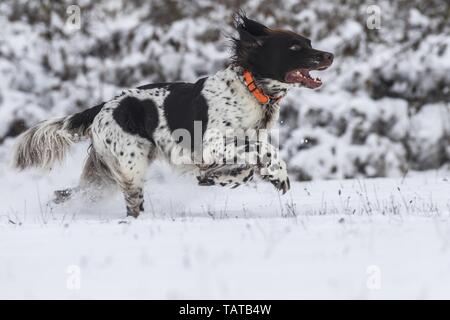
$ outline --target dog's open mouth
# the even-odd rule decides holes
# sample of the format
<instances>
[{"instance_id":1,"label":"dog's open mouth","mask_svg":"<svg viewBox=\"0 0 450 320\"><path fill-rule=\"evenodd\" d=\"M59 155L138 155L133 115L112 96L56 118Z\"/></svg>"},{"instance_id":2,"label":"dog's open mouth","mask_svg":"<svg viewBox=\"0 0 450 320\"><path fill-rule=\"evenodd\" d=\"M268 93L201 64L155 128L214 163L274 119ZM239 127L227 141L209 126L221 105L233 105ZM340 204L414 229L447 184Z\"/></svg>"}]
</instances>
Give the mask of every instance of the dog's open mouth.
<instances>
[{"instance_id":1,"label":"dog's open mouth","mask_svg":"<svg viewBox=\"0 0 450 320\"><path fill-rule=\"evenodd\" d=\"M288 83L298 83L303 85L307 87L307 88L314 89L319 87L323 84L320 78L313 78L310 74L311 69L303 69L299 68L288 72L285 76L285 81ZM319 70L321 69L316 69Z\"/></svg>"}]
</instances>

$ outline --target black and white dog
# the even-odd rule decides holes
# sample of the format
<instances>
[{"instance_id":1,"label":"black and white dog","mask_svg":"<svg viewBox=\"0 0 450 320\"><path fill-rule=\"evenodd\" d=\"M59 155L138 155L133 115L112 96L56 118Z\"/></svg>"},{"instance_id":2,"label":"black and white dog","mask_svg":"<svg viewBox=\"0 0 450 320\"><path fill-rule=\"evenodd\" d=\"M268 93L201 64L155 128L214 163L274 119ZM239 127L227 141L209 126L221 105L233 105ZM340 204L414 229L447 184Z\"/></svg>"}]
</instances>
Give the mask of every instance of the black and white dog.
<instances>
[{"instance_id":1,"label":"black and white dog","mask_svg":"<svg viewBox=\"0 0 450 320\"><path fill-rule=\"evenodd\" d=\"M252 179L255 174L269 181L285 194L290 185L285 162L279 157L277 149L268 142L267 135L260 133L272 128L278 119L280 100L290 88L303 86L312 89L321 87L321 80L310 76L310 70L323 70L330 66L333 60L333 54L311 48L311 40L290 31L270 29L240 13L235 20L239 37L233 39L234 55L230 66L212 76L200 79L195 83L162 83L145 85L136 89L125 90L121 95L109 101L68 117L44 121L24 133L19 139L14 156L14 165L21 170L30 167L50 168L55 163L63 159L70 145L85 137L91 139L91 147L78 187L57 193L59 199L69 197L71 190L102 189L109 185L118 185L124 193L128 216L137 217L143 209L143 179L150 163L157 157L163 158L176 165L196 170L198 182L203 185L237 186ZM234 132L230 140L229 131ZM235 132L243 132L242 137Z\"/></svg>"}]
</instances>

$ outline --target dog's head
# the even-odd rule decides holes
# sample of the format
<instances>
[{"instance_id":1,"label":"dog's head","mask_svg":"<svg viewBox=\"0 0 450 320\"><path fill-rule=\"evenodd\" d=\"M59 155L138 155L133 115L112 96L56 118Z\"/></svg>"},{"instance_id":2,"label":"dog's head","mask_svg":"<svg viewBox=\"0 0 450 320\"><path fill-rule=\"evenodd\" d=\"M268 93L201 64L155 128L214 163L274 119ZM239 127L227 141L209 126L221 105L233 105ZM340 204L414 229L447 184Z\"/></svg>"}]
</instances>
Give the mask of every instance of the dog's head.
<instances>
[{"instance_id":1,"label":"dog's head","mask_svg":"<svg viewBox=\"0 0 450 320\"><path fill-rule=\"evenodd\" d=\"M235 27L239 34L239 38L233 38L234 48L234 63L252 72L256 77L275 80L284 83L301 85L313 89L320 87L323 84L319 78L313 78L310 74L310 70L323 70L327 68L332 64L333 58L333 54L318 50L312 48L310 40L302 36L291 31L281 30L274 30L246 17L244 13L236 14L236 20Z\"/></svg>"}]
</instances>

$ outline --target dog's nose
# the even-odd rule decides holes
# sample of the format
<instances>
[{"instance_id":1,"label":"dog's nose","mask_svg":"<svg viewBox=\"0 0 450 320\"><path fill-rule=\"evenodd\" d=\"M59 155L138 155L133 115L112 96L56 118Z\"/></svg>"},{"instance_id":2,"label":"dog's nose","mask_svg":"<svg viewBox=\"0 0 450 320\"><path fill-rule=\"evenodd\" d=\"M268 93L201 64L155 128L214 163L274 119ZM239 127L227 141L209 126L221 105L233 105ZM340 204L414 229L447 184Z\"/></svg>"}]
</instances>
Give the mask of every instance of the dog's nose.
<instances>
[{"instance_id":1,"label":"dog's nose","mask_svg":"<svg viewBox=\"0 0 450 320\"><path fill-rule=\"evenodd\" d=\"M325 62L329 64L331 64L333 62L334 56L332 53L324 53L323 57Z\"/></svg>"}]
</instances>

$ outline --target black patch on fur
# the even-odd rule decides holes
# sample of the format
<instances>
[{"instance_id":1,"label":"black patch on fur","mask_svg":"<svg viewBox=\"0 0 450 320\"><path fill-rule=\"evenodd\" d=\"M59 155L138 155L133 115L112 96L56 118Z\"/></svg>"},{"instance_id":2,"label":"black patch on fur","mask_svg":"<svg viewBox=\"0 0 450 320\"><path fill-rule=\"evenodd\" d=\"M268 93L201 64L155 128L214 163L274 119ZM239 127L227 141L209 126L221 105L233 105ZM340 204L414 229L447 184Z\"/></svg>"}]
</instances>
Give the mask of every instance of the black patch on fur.
<instances>
[{"instance_id":1,"label":"black patch on fur","mask_svg":"<svg viewBox=\"0 0 450 320\"><path fill-rule=\"evenodd\" d=\"M94 119L101 110L103 107L105 103L100 104L93 107L83 111L75 114L69 118L68 123L68 129L70 130L81 129L84 135L86 131L90 126L94 120Z\"/></svg>"},{"instance_id":2,"label":"black patch on fur","mask_svg":"<svg viewBox=\"0 0 450 320\"><path fill-rule=\"evenodd\" d=\"M169 88L170 93L166 98L164 102L164 111L168 126L171 132L178 129L185 129L190 133L191 139L191 149L198 146L194 146L194 121L201 121L202 125L202 137L207 128L208 114L208 106L206 100L201 93L205 82L207 78L203 78L194 83L178 83L172 84Z\"/></svg>"},{"instance_id":3,"label":"black patch on fur","mask_svg":"<svg viewBox=\"0 0 450 320\"><path fill-rule=\"evenodd\" d=\"M174 84L172 83L151 83L153 84L148 84L137 87L137 89L147 90L159 88L166 88Z\"/></svg>"},{"instance_id":4,"label":"black patch on fur","mask_svg":"<svg viewBox=\"0 0 450 320\"><path fill-rule=\"evenodd\" d=\"M159 120L157 108L154 102L148 99L143 100L133 97L126 97L120 101L119 105L113 112L113 118L125 132L145 138L154 143L153 137L153 133L159 124Z\"/></svg>"}]
</instances>

